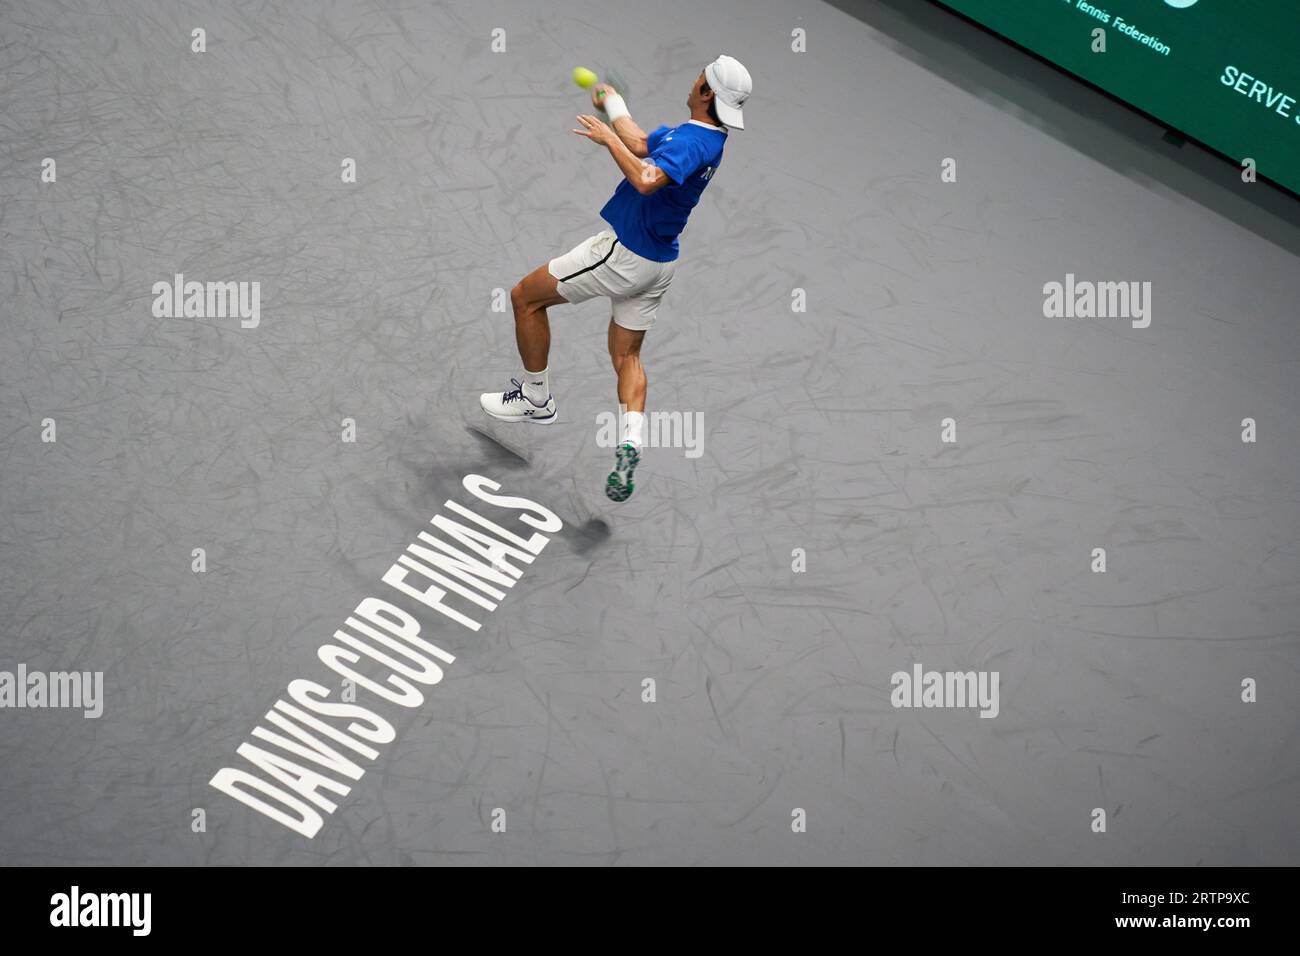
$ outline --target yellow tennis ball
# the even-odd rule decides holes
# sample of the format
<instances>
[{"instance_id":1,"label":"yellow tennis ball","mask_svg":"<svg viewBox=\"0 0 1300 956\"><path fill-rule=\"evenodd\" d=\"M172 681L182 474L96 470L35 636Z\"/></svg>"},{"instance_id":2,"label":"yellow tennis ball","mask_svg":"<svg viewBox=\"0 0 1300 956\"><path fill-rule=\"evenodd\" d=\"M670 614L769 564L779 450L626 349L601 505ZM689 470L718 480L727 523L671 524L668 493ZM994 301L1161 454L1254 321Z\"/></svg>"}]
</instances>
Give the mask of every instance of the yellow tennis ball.
<instances>
[{"instance_id":1,"label":"yellow tennis ball","mask_svg":"<svg viewBox=\"0 0 1300 956\"><path fill-rule=\"evenodd\" d=\"M583 89L587 89L591 87L596 83L598 78L596 74L589 69L582 67L575 67L572 72L573 79L576 84Z\"/></svg>"}]
</instances>

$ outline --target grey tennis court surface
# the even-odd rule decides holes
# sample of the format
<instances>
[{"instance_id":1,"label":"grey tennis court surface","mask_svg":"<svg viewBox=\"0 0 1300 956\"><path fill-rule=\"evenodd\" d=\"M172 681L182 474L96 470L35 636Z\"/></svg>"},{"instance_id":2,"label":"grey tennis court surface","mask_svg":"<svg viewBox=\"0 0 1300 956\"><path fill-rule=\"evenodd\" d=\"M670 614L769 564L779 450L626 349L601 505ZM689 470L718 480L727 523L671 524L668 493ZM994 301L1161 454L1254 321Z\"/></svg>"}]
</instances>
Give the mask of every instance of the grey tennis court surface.
<instances>
[{"instance_id":1,"label":"grey tennis court surface","mask_svg":"<svg viewBox=\"0 0 1300 956\"><path fill-rule=\"evenodd\" d=\"M876 3L857 17L825 4L758 2L166 4L0 4L0 404L0 671L103 673L102 717L55 707L0 709L0 862L18 864L1296 864L1300 584L1295 204L1264 215L1227 164L1210 159L1203 177L1112 130L1145 122L1104 101L1074 114L1046 93L1070 82L987 37L922 49L915 23ZM597 212L619 179L608 154L568 132L587 104L568 76L575 65L623 72L639 123L684 122L691 81L721 51L746 62L756 91L685 234L678 273L645 346L651 407L703 425L697 448L648 448L632 500L615 506L601 492L612 458L597 417L615 407L603 302L553 310L552 382L562 421L551 428L489 426L476 400L518 371L511 317L493 306L524 273L601 228ZM415 708L356 693L396 731L354 780L298 759L346 788L311 839L209 785L223 767L273 778L236 753L296 679L343 689L317 652L369 596L401 605L455 661ZM450 499L527 538L520 512L479 502L461 484L471 474L554 511L564 524L492 612L461 602L482 625L473 632L382 582L390 568ZM1151 283L1149 328L1123 318L1046 318L1044 285L1076 281ZM997 716L969 707L893 707L893 674L923 671L998 674ZM155 283L259 282L257 327L231 316L156 316Z\"/></svg>"}]
</instances>

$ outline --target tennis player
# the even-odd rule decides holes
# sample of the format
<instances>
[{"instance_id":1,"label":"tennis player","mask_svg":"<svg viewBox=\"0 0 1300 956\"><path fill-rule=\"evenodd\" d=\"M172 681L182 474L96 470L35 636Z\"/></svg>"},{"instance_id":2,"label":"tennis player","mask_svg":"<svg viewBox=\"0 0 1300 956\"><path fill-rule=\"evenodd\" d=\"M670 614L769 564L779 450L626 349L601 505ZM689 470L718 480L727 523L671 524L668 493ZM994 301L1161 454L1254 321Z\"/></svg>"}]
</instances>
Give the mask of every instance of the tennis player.
<instances>
[{"instance_id":1,"label":"tennis player","mask_svg":"<svg viewBox=\"0 0 1300 956\"><path fill-rule=\"evenodd\" d=\"M691 116L679 126L660 125L648 134L631 117L623 97L607 83L592 87L592 105L606 115L609 126L593 115L579 115L573 132L608 150L624 178L599 214L609 226L524 277L511 291L517 345L524 369L508 390L482 394L481 405L490 416L503 421L552 424L558 417L549 379L549 307L604 296L612 302L607 344L617 378L617 395L624 412L614 469L607 478L606 495L616 502L631 496L644 438L647 379L640 355L645 332L654 325L660 301L672 281L679 253L678 236L720 164L729 129L744 129L742 108L752 89L750 74L740 62L725 54L707 65L696 79L686 100Z\"/></svg>"}]
</instances>

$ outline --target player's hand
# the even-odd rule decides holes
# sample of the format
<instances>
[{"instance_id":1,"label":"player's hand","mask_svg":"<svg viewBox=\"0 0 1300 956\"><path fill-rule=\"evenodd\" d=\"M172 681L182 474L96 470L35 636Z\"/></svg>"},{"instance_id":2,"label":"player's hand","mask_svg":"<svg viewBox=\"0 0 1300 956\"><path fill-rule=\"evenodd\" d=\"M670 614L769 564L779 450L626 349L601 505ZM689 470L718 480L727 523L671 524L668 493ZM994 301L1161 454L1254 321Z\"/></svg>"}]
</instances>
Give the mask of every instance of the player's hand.
<instances>
[{"instance_id":1,"label":"player's hand","mask_svg":"<svg viewBox=\"0 0 1300 956\"><path fill-rule=\"evenodd\" d=\"M602 112L605 110L604 103L605 97L609 95L616 95L616 89L607 83L597 83L591 89L591 98L593 107Z\"/></svg>"},{"instance_id":2,"label":"player's hand","mask_svg":"<svg viewBox=\"0 0 1300 956\"><path fill-rule=\"evenodd\" d=\"M570 130L574 133L586 137L595 143L606 146L616 139L616 135L612 129L600 121L597 117L590 115L578 115L577 119L581 128Z\"/></svg>"}]
</instances>

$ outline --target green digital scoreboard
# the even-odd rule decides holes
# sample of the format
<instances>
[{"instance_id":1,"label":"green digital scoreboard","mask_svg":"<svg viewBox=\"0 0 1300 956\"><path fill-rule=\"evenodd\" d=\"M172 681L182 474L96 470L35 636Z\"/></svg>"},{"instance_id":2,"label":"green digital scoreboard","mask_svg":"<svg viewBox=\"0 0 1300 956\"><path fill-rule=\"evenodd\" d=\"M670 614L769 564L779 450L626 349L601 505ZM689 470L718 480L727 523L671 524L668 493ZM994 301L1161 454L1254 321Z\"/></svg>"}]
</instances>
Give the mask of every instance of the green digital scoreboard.
<instances>
[{"instance_id":1,"label":"green digital scoreboard","mask_svg":"<svg viewBox=\"0 0 1300 956\"><path fill-rule=\"evenodd\" d=\"M1252 159L1259 174L1300 193L1300 0L1027 0L939 0L950 7L1156 118L1160 122L1242 163Z\"/></svg>"}]
</instances>

